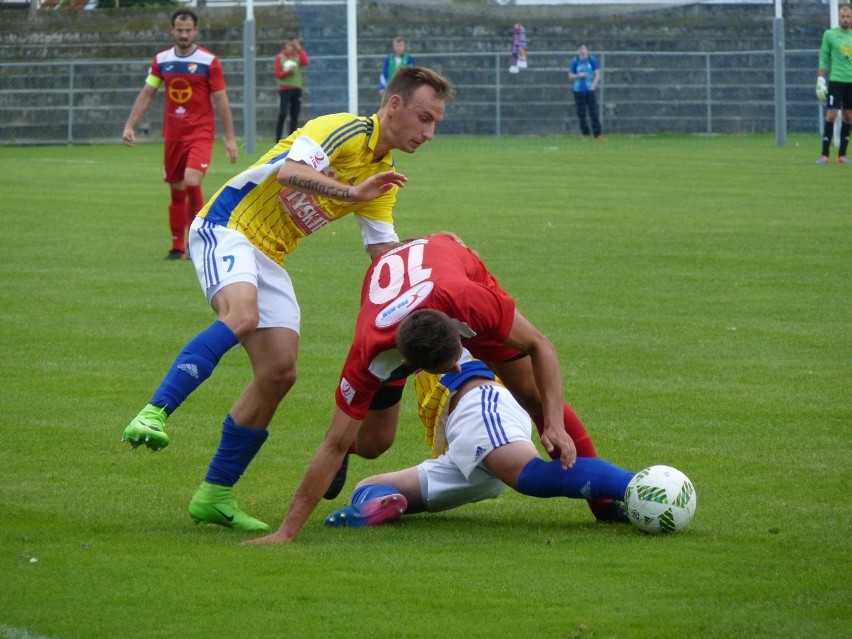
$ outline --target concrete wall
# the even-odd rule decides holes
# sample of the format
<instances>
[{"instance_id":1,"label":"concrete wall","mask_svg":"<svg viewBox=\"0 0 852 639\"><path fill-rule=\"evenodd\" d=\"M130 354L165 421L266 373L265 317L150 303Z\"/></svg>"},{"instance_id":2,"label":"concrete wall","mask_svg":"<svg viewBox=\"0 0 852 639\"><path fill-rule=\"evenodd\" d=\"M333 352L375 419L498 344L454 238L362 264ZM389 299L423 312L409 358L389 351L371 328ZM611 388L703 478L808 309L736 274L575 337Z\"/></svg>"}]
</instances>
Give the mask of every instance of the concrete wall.
<instances>
[{"instance_id":1,"label":"concrete wall","mask_svg":"<svg viewBox=\"0 0 852 639\"><path fill-rule=\"evenodd\" d=\"M535 134L577 132L566 68L577 41L586 41L604 59L605 81L600 100L607 133L692 132L748 132L773 130L772 6L768 5L696 5L675 9L628 10L628 4L613 5L601 15L591 16L584 6L527 8L483 3L424 0L413 13L409 5L359 2L359 99L362 114L377 108L376 78L392 37L403 32L420 63L442 70L461 88L442 129L446 133L488 134L501 133ZM167 10L120 9L74 12L54 11L28 19L25 12L0 11L0 144L117 140L153 53L170 45ZM299 10L290 6L257 7L257 131L260 139L271 138L278 103L270 73L271 60L285 37L303 35L312 58L302 118L346 109L346 39L342 5ZM827 22L827 8L816 0L788 3L786 48L810 50L789 57L787 76L790 130L815 130L820 116L813 94L819 40ZM242 130L242 52L243 8L201 8L201 43L223 58L238 132ZM510 38L514 21L525 23L531 50L530 69L516 76L507 73ZM143 123L149 140L158 140L162 107L155 103Z\"/></svg>"},{"instance_id":2,"label":"concrete wall","mask_svg":"<svg viewBox=\"0 0 852 639\"><path fill-rule=\"evenodd\" d=\"M486 0L479 2L419 1L417 11L411 11L411 3L358 2L359 54L388 53L392 37L403 32L414 52L503 52L508 48L514 22L524 23L532 48L540 51L571 49L580 41L587 41L594 50L665 51L738 51L771 48L773 5L690 5L674 8L636 10L623 3L593 10L583 5L569 5L529 7L499 6ZM25 11L0 11L0 60L127 58L154 51L169 43L168 9L115 9L77 12L51 11L28 18ZM279 50L282 39L301 32L316 53L345 53L345 22L339 17L344 7L335 5L326 10L336 19L322 20L317 24L303 24L307 9L297 10L294 5L256 8L257 56L274 55ZM222 57L240 57L244 8L199 7L203 43ZM789 49L817 48L823 30L828 27L827 5L819 0L785 1L786 44Z\"/></svg>"}]
</instances>

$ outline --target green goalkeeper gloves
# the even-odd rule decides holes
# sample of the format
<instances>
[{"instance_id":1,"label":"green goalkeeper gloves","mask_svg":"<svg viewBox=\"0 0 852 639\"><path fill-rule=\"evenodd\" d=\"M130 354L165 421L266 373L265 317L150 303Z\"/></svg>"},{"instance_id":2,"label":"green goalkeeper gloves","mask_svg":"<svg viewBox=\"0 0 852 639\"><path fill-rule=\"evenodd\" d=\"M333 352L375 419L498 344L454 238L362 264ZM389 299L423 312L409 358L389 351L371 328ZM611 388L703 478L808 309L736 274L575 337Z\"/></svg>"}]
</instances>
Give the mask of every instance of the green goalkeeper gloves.
<instances>
[{"instance_id":1,"label":"green goalkeeper gloves","mask_svg":"<svg viewBox=\"0 0 852 639\"><path fill-rule=\"evenodd\" d=\"M819 76L817 80L816 93L817 98L821 104L825 104L827 100L828 89L825 77Z\"/></svg>"}]
</instances>

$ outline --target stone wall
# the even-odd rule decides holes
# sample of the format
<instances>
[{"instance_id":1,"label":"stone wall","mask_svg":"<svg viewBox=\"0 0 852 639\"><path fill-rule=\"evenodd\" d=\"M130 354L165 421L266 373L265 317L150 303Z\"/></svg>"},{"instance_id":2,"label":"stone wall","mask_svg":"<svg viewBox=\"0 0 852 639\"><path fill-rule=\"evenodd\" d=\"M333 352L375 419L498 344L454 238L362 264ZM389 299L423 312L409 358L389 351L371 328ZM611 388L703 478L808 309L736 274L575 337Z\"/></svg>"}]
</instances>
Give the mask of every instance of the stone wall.
<instances>
[{"instance_id":1,"label":"stone wall","mask_svg":"<svg viewBox=\"0 0 852 639\"><path fill-rule=\"evenodd\" d=\"M716 51L761 50L771 46L773 7L769 5L696 5L638 10L623 3L593 10L586 5L498 6L493 2L420 1L416 12L409 3L358 2L359 54L388 53L391 38L403 30L412 51L437 53L506 51L515 21L524 23L531 46L540 51L572 49L579 40L588 41L594 50L663 51ZM168 26L169 9L101 9L78 12L56 10L28 17L25 11L0 11L0 60L119 58L135 57L169 44ZM345 53L345 23L338 18L318 24L303 25L295 5L255 8L258 56L275 55L283 38L302 32L314 52ZM242 56L242 33L245 9L237 7L203 7L199 9L203 43L222 57ZM826 5L818 0L785 1L786 45L789 49L818 47L822 31L828 26ZM329 11L340 13L344 7L332 6Z\"/></svg>"},{"instance_id":2,"label":"stone wall","mask_svg":"<svg viewBox=\"0 0 852 639\"><path fill-rule=\"evenodd\" d=\"M620 4L593 11L587 6L502 7L491 1L418 0L416 13L409 3L384 2L359 2L358 65L360 111L367 114L377 107L376 77L393 36L403 32L419 62L445 72L461 88L441 129L446 133L485 134L548 134L574 130L575 116L565 68L577 42L586 41L605 56L605 83L600 99L608 133L698 132L730 133L773 130L768 110L773 109L772 5L692 5L674 9ZM78 12L51 11L28 18L25 11L0 11L0 144L110 141L117 139L153 54L170 45L168 9L114 9ZM270 73L271 60L285 38L301 34L312 57L302 114L304 118L347 109L346 38L342 4L306 9L290 5L256 8L257 133L262 138L272 135L278 99ZM817 64L816 54L828 9L819 0L801 0L786 7L786 48L807 50L790 58L787 80L790 130L809 130L820 119L812 88ZM244 8L204 7L198 10L201 21L200 43L217 53L225 64L237 130L243 127L242 65ZM525 24L531 49L530 69L518 75L507 74L509 45L514 22ZM142 125L146 139L158 140L162 109L153 106ZM706 69L712 66L712 88L706 85Z\"/></svg>"}]
</instances>

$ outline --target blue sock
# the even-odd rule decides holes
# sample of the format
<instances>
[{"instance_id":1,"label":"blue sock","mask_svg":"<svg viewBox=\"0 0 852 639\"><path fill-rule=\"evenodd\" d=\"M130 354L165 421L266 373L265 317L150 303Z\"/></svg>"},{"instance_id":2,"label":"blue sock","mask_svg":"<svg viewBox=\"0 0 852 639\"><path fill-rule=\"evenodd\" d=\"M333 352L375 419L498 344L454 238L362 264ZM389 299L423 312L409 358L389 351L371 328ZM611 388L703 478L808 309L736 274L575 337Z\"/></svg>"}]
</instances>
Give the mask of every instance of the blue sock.
<instances>
[{"instance_id":1,"label":"blue sock","mask_svg":"<svg viewBox=\"0 0 852 639\"><path fill-rule=\"evenodd\" d=\"M179 354L149 402L158 407L164 407L169 415L180 406L186 398L210 376L224 354L240 342L227 325L218 320L209 327L190 340Z\"/></svg>"},{"instance_id":2,"label":"blue sock","mask_svg":"<svg viewBox=\"0 0 852 639\"><path fill-rule=\"evenodd\" d=\"M628 484L635 474L599 458L577 457L574 467L564 470L559 460L545 461L540 458L533 459L522 470L517 481L517 491L523 494L536 497L551 497L560 496L584 499L607 499L622 500Z\"/></svg>"},{"instance_id":3,"label":"blue sock","mask_svg":"<svg viewBox=\"0 0 852 639\"><path fill-rule=\"evenodd\" d=\"M388 484L374 484L372 485L366 485L356 488L353 492L350 502L353 505L357 505L378 497L399 493L399 490Z\"/></svg>"},{"instance_id":4,"label":"blue sock","mask_svg":"<svg viewBox=\"0 0 852 639\"><path fill-rule=\"evenodd\" d=\"M209 466L205 481L222 486L232 486L237 482L268 437L268 431L264 429L255 429L242 426L236 424L229 413L223 424L221 439L217 450Z\"/></svg>"}]
</instances>

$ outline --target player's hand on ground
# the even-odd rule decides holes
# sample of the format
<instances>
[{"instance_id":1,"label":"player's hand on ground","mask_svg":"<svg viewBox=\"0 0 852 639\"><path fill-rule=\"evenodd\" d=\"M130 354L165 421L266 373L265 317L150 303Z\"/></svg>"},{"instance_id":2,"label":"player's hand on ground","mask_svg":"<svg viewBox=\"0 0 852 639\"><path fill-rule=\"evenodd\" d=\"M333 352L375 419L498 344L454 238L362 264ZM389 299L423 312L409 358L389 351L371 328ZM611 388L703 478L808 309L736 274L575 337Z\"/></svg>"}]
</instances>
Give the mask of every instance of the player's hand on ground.
<instances>
[{"instance_id":1,"label":"player's hand on ground","mask_svg":"<svg viewBox=\"0 0 852 639\"><path fill-rule=\"evenodd\" d=\"M386 193L395 186L403 187L408 180L403 174L393 171L389 171L374 175L350 190L350 198L354 201L367 201L372 200Z\"/></svg>"},{"instance_id":2,"label":"player's hand on ground","mask_svg":"<svg viewBox=\"0 0 852 639\"><path fill-rule=\"evenodd\" d=\"M242 542L242 545L265 545L291 543L293 539L281 532L275 532L275 533L262 537Z\"/></svg>"},{"instance_id":3,"label":"player's hand on ground","mask_svg":"<svg viewBox=\"0 0 852 639\"><path fill-rule=\"evenodd\" d=\"M825 77L819 76L817 80L816 91L816 96L820 103L825 104L827 100L828 89Z\"/></svg>"},{"instance_id":4,"label":"player's hand on ground","mask_svg":"<svg viewBox=\"0 0 852 639\"><path fill-rule=\"evenodd\" d=\"M134 129L132 127L126 126L123 132L123 141L125 145L130 146L135 146L136 137Z\"/></svg>"}]
</instances>

